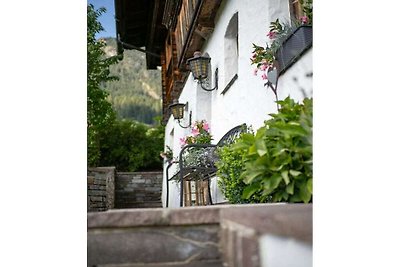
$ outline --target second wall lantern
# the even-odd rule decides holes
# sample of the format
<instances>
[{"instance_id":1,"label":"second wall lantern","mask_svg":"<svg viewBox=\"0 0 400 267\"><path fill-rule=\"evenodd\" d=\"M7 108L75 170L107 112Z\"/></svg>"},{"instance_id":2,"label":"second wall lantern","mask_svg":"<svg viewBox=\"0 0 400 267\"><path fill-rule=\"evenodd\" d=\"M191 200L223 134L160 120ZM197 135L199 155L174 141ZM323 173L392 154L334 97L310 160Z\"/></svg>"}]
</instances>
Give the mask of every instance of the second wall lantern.
<instances>
[{"instance_id":1,"label":"second wall lantern","mask_svg":"<svg viewBox=\"0 0 400 267\"><path fill-rule=\"evenodd\" d=\"M203 85L205 80L208 76L211 58L207 55L203 56L202 57L201 52L197 51L194 53L194 57L187 60L187 64L188 64L190 69L193 73L194 79L198 80L201 86L201 88L207 91L212 91L218 89L218 68L216 69L215 74L215 87L213 88L208 88Z\"/></svg>"},{"instance_id":2,"label":"second wall lantern","mask_svg":"<svg viewBox=\"0 0 400 267\"><path fill-rule=\"evenodd\" d=\"M183 128L187 128L191 126L191 119L192 115L190 110L189 117L189 124L186 126L181 125L180 120L183 119L184 116L185 106L189 105L187 104L178 103L178 100L175 99L171 105L169 105L169 109L170 109L173 116L175 120L178 120L178 124Z\"/></svg>"}]
</instances>

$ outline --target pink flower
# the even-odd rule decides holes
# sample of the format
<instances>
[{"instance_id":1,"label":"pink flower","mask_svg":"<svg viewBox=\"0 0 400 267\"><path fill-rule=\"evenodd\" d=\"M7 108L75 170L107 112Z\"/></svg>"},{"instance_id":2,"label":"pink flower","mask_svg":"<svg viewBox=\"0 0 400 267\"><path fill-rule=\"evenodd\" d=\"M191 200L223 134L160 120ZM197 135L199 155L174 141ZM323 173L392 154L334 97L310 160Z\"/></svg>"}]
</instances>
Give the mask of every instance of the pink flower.
<instances>
[{"instance_id":1,"label":"pink flower","mask_svg":"<svg viewBox=\"0 0 400 267\"><path fill-rule=\"evenodd\" d=\"M200 134L200 132L197 128L193 128L192 131L193 136L196 136Z\"/></svg>"},{"instance_id":2,"label":"pink flower","mask_svg":"<svg viewBox=\"0 0 400 267\"><path fill-rule=\"evenodd\" d=\"M209 127L208 123L205 122L203 125L203 129L208 132L210 128Z\"/></svg>"},{"instance_id":3,"label":"pink flower","mask_svg":"<svg viewBox=\"0 0 400 267\"><path fill-rule=\"evenodd\" d=\"M263 80L267 80L267 76L266 73L263 73L261 77Z\"/></svg>"},{"instance_id":4,"label":"pink flower","mask_svg":"<svg viewBox=\"0 0 400 267\"><path fill-rule=\"evenodd\" d=\"M253 73L255 77L256 76L257 76L258 69L256 69L258 68L254 69Z\"/></svg>"},{"instance_id":5,"label":"pink flower","mask_svg":"<svg viewBox=\"0 0 400 267\"><path fill-rule=\"evenodd\" d=\"M183 137L178 140L180 140L180 144L182 148L185 144L186 146L186 139L187 138Z\"/></svg>"},{"instance_id":6,"label":"pink flower","mask_svg":"<svg viewBox=\"0 0 400 267\"><path fill-rule=\"evenodd\" d=\"M264 63L264 64L261 65L260 68L261 71L266 71L267 70L269 66L268 65Z\"/></svg>"},{"instance_id":7,"label":"pink flower","mask_svg":"<svg viewBox=\"0 0 400 267\"><path fill-rule=\"evenodd\" d=\"M299 20L303 23L301 24L306 24L310 21L309 20L307 16L303 16L299 18L301 19Z\"/></svg>"},{"instance_id":8,"label":"pink flower","mask_svg":"<svg viewBox=\"0 0 400 267\"><path fill-rule=\"evenodd\" d=\"M271 31L266 35L271 39L277 38L276 37L276 32L272 31Z\"/></svg>"}]
</instances>

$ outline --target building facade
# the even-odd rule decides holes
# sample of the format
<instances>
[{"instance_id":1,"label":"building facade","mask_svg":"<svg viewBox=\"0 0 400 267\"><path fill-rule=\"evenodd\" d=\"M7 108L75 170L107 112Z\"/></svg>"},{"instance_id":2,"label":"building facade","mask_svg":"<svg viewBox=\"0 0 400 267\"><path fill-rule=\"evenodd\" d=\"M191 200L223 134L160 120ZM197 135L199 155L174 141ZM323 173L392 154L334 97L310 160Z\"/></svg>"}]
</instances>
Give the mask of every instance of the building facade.
<instances>
[{"instance_id":1,"label":"building facade","mask_svg":"<svg viewBox=\"0 0 400 267\"><path fill-rule=\"evenodd\" d=\"M264 85L265 81L259 75L254 75L255 66L251 64L253 44L264 46L269 40L267 35L270 23L278 18L282 22L288 22L298 15L298 1L288 0L255 0L251 1L235 0L192 0L170 1L150 1L155 5L147 7L152 15L147 19L153 23L154 30L151 30L151 22L148 38L153 34L157 37L150 46L145 43L146 48L160 53L159 62L149 55L151 63L162 66L163 88L163 118L165 125L165 145L172 149L174 158L178 156L181 149L180 138L190 134L190 128L182 128L171 115L168 106L175 100L185 104L185 117L181 120L181 124L189 124L189 113L193 122L203 120L208 121L213 139L212 143L216 143L231 128L244 123L256 130L269 118L268 114L277 112L276 97L271 89ZM312 96L312 46L301 54L293 64L278 75L277 94L278 99L283 99L288 96L298 101ZM212 88L216 83L215 72L218 71L218 90L204 91L196 79L195 81L186 64L187 59L193 57L193 51L200 51L211 58L208 83ZM175 182L169 182L168 207L179 207L180 185ZM212 178L210 188L213 202L220 203L225 201L217 185L217 178ZM166 207L166 169L168 165L166 161L164 168L163 206ZM177 166L172 166L169 170L169 176L173 175ZM117 28L118 33L128 32L127 28ZM118 11L117 2L125 2L116 0L116 10Z\"/></svg>"}]
</instances>

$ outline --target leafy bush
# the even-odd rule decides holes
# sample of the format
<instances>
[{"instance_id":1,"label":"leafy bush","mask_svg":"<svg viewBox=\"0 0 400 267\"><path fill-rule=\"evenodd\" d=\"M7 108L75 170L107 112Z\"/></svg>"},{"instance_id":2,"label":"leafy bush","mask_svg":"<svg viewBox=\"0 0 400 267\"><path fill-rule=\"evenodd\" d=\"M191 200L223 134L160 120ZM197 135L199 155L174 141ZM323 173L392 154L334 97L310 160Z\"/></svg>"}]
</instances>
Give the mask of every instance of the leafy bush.
<instances>
[{"instance_id":1,"label":"leafy bush","mask_svg":"<svg viewBox=\"0 0 400 267\"><path fill-rule=\"evenodd\" d=\"M141 123L129 120L116 120L112 126L107 129L104 129L100 134L100 158L98 166L115 166L117 170L122 171L153 170L158 170L162 168L162 161L159 154L163 147L164 131L162 126L155 128L150 128L146 125Z\"/></svg>"},{"instance_id":2,"label":"leafy bush","mask_svg":"<svg viewBox=\"0 0 400 267\"><path fill-rule=\"evenodd\" d=\"M258 195L254 194L248 199L243 199L242 197L243 191L247 185L244 182L240 177L244 170L244 163L243 159L245 152L242 148L242 150L237 149L233 151L232 146L234 145L228 145L218 149L218 153L219 159L216 163L218 169L217 176L219 177L218 181L218 185L222 192L229 201L229 202L233 204L252 203L256 203L263 202Z\"/></svg>"},{"instance_id":3,"label":"leafy bush","mask_svg":"<svg viewBox=\"0 0 400 267\"><path fill-rule=\"evenodd\" d=\"M265 121L265 126L261 127L255 134L244 132L232 147L221 150L221 161L219 165L219 174L222 178L223 183L222 188L227 198L238 201L237 192L244 192L241 197L247 201L270 202L302 202L307 203L312 201L312 99L304 99L302 104L296 103L288 97L284 100L276 102L281 106L277 114L270 114L272 119ZM247 185L244 189L242 182ZM238 188L236 193L235 189L236 184Z\"/></svg>"},{"instance_id":4,"label":"leafy bush","mask_svg":"<svg viewBox=\"0 0 400 267\"><path fill-rule=\"evenodd\" d=\"M165 127L161 125L160 119L162 118L158 117L159 122L158 126L152 128L148 128L146 132L146 138L147 139L143 140L145 146L144 151L145 155L143 165L138 168L142 171L145 170L161 170L162 168L163 161L160 155L160 151L162 151L164 145Z\"/></svg>"}]
</instances>

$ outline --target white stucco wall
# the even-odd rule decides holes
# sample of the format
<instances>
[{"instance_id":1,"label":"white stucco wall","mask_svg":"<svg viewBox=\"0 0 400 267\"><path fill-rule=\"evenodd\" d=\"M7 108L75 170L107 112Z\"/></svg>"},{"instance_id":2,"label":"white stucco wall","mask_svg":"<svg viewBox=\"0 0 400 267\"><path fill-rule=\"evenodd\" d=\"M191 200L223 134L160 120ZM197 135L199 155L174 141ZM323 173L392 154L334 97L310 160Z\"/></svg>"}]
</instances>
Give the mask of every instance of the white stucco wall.
<instances>
[{"instance_id":1,"label":"white stucco wall","mask_svg":"<svg viewBox=\"0 0 400 267\"><path fill-rule=\"evenodd\" d=\"M276 0L272 1L260 0L247 1L239 0L225 0L221 5L216 17L214 31L203 47L202 52L207 52L211 58L211 64L213 77L215 69L219 68L219 89L211 92L203 91L190 75L179 99L180 103L189 103L189 108L192 112L192 121L205 119L210 123L212 135L215 143L230 129L240 124L245 123L252 126L254 130L258 129L268 117L268 113L275 113L277 109L273 92L263 86L264 82L261 77L252 75L255 65L251 65L250 59L252 52L253 43L264 46L268 40L266 35L269 30L269 23L279 17L281 22L289 19L289 0ZM296 100L300 100L307 96L312 96L312 78L305 76L312 71L312 48L279 78L278 87L278 98L282 99L289 95ZM236 12L238 12L238 78L225 94L221 93L230 79L225 77L225 68L232 67L224 65L224 38L229 21ZM190 130L182 128L170 117L166 129L166 136L165 145L173 146L174 156L178 156L180 149L179 138L189 134ZM170 193L170 208L179 206L179 189L171 188ZM224 197L218 192L215 179L211 183L213 200L222 201ZM174 141L170 136L170 132L174 128ZM165 197L165 187L162 193ZM214 80L210 83L214 86Z\"/></svg>"}]
</instances>

